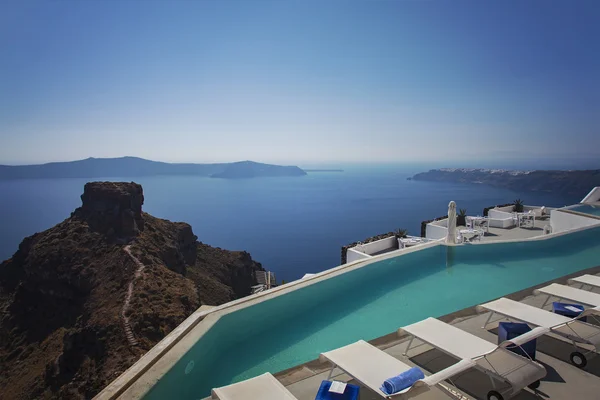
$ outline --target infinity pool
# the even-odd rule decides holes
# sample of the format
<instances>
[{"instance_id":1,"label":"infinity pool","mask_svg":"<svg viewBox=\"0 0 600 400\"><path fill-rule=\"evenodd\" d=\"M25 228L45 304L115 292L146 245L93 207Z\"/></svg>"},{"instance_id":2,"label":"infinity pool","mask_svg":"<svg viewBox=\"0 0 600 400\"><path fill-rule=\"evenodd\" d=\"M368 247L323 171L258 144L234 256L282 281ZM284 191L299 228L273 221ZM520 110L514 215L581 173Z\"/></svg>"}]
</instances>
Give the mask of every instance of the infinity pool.
<instances>
[{"instance_id":1,"label":"infinity pool","mask_svg":"<svg viewBox=\"0 0 600 400\"><path fill-rule=\"evenodd\" d=\"M441 245L375 263L223 316L159 381L144 399L199 399L209 396L211 388L247 379L268 371L274 373L314 359L321 353L361 339L370 340L393 332L398 328L430 316L437 317L450 313L581 270L600 265L600 227L546 240L525 242L459 246L451 249Z\"/></svg>"},{"instance_id":2,"label":"infinity pool","mask_svg":"<svg viewBox=\"0 0 600 400\"><path fill-rule=\"evenodd\" d=\"M600 206L596 206L585 204L586 205L582 205L570 208L571 210L579 212L593 215L598 216L600 216Z\"/></svg>"}]
</instances>

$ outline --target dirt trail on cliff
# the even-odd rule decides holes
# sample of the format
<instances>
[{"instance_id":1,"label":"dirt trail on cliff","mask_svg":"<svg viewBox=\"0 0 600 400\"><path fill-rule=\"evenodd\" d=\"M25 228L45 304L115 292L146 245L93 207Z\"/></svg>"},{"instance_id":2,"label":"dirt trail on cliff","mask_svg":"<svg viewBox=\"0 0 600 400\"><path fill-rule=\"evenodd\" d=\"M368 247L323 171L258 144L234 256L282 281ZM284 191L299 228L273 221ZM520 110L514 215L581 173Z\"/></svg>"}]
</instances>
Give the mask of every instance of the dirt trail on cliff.
<instances>
[{"instance_id":1,"label":"dirt trail on cliff","mask_svg":"<svg viewBox=\"0 0 600 400\"><path fill-rule=\"evenodd\" d=\"M129 309L132 296L134 291L135 281L140 278L145 267L131 252L131 246L127 244L123 249L134 262L137 267L134 276L131 280L128 286L127 294L121 312L121 317L123 321L123 325L126 336L130 346L136 346L138 343L133 333L129 319L127 315Z\"/></svg>"},{"instance_id":2,"label":"dirt trail on cliff","mask_svg":"<svg viewBox=\"0 0 600 400\"><path fill-rule=\"evenodd\" d=\"M0 398L5 399L86 399L92 397L124 371L202 304L217 305L250 294L250 287L255 284L254 272L263 268L246 253L227 251L200 243L189 225L155 218L141 210L144 199L141 186L134 183L90 183L85 186L81 207L74 211L69 218L52 228L24 239L16 253L0 265Z\"/></svg>"}]
</instances>

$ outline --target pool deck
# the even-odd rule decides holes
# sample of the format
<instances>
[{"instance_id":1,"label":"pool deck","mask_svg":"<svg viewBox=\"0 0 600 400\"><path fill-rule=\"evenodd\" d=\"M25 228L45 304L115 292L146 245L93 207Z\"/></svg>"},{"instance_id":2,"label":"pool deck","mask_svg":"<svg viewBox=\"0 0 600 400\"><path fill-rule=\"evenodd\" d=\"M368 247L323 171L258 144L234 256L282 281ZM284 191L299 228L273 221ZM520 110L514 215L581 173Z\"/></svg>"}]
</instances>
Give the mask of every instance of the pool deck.
<instances>
[{"instance_id":1,"label":"pool deck","mask_svg":"<svg viewBox=\"0 0 600 400\"><path fill-rule=\"evenodd\" d=\"M514 240L519 240L526 239L543 235L544 226L549 225L550 223L549 219L542 220L536 219L533 228L522 228L518 227L504 228L498 228L490 227L489 230L482 239L483 241Z\"/></svg>"},{"instance_id":2,"label":"pool deck","mask_svg":"<svg viewBox=\"0 0 600 400\"><path fill-rule=\"evenodd\" d=\"M542 236L544 227L550 223L550 219L541 219L543 220L536 219L532 228L522 228L518 227L504 228L498 228L490 227L489 230L481 240L481 242L487 242L511 240L521 240L535 237ZM369 255L376 256L393 252L398 251L398 248L388 248ZM457 226L456 230L465 229L467 228L464 226ZM472 243L478 243L477 238ZM417 244L410 247L420 246Z\"/></svg>"},{"instance_id":3,"label":"pool deck","mask_svg":"<svg viewBox=\"0 0 600 400\"><path fill-rule=\"evenodd\" d=\"M569 363L569 355L573 349L570 343L557 336L544 336L537 339L537 360L547 369L547 375L537 390L525 389L513 398L518 400L539 399L590 399L599 398L600 378L600 357L588 358L588 366L582 370ZM422 367L427 374L439 371L457 361L443 353L417 341L413 343L413 347L406 358L403 354L409 339L392 333L369 342L407 364ZM316 360L279 373L275 375L298 400L313 400L322 381L328 378L330 366ZM487 393L491 388L489 377L474 369L463 373L453 379L454 386L444 382L443 386L448 390L436 388L418 396L417 399L432 400L453 398L460 399L485 399ZM474 307L438 318L490 342L497 343L497 337L494 332L498 322L507 319L497 315L487 326L485 330L481 328L490 313L478 314ZM589 273L600 275L600 266L572 274L505 296L540 308L547 296L543 295L532 296L533 289L552 283L567 284L567 279ZM361 400L374 400L382 398L365 387L361 387ZM333 379L359 384L340 370L335 369Z\"/></svg>"}]
</instances>

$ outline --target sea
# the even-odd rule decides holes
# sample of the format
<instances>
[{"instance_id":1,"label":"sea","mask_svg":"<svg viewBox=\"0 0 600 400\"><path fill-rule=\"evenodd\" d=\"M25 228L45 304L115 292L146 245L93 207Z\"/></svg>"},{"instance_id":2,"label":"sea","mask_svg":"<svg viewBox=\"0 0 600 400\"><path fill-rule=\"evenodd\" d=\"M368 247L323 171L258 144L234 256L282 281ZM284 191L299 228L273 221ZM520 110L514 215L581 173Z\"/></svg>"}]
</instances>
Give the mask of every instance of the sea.
<instances>
[{"instance_id":1,"label":"sea","mask_svg":"<svg viewBox=\"0 0 600 400\"><path fill-rule=\"evenodd\" d=\"M520 197L525 204L557 207L578 203L582 197L535 192L519 192L477 184L442 183L406 180L416 173L428 170L418 165L380 165L376 166L345 166L343 172L309 172L306 176L234 180L184 176L124 177L93 180L134 181L143 185L145 200L143 210L157 217L189 223L201 242L225 249L247 251L268 270L273 271L278 281L299 279L306 273L314 273L340 265L341 247L352 242L398 229L406 229L412 235L419 235L421 221L445 215L449 201L455 201L458 209L466 209L469 215L481 215L484 207L511 202ZM49 228L68 217L80 204L84 185L90 179L37 179L28 180L0 181L0 261L11 257L24 237Z\"/></svg>"}]
</instances>

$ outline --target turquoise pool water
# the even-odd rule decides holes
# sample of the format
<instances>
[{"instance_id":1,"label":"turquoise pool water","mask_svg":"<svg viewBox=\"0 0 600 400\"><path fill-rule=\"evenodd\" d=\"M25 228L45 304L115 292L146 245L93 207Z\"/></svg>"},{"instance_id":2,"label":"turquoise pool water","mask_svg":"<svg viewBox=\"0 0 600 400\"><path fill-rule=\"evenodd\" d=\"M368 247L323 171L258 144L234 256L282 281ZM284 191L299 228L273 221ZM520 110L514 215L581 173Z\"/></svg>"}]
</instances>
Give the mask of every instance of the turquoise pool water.
<instances>
[{"instance_id":1,"label":"turquoise pool water","mask_svg":"<svg viewBox=\"0 0 600 400\"><path fill-rule=\"evenodd\" d=\"M395 331L398 327L415 322L430 316L436 317L484 302L580 270L600 265L600 227L546 240L527 242L459 246L450 253L445 246L438 246L369 265L224 316L194 345L148 393L144 399L200 399L210 394L210 389L256 376L267 371L274 373L314 359L321 353L361 339L369 340Z\"/></svg>"},{"instance_id":2,"label":"turquoise pool water","mask_svg":"<svg viewBox=\"0 0 600 400\"><path fill-rule=\"evenodd\" d=\"M599 206L595 206L584 204L586 205L582 205L571 208L571 210L579 212L593 215L598 216L600 216L600 208Z\"/></svg>"}]
</instances>

